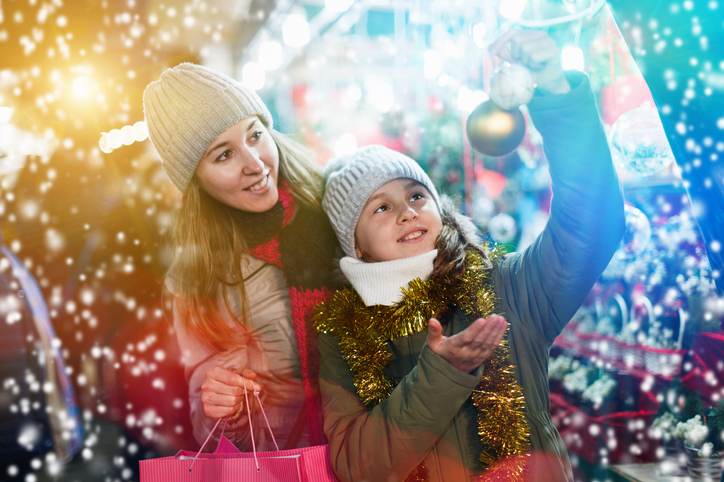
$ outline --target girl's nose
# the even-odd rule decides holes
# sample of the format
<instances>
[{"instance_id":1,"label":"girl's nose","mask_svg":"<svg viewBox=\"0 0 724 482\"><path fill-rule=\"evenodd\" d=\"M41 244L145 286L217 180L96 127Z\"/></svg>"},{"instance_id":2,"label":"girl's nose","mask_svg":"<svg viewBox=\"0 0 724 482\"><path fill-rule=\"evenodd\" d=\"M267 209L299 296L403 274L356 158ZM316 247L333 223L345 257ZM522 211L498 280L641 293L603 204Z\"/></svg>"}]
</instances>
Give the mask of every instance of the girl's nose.
<instances>
[{"instance_id":1,"label":"girl's nose","mask_svg":"<svg viewBox=\"0 0 724 482\"><path fill-rule=\"evenodd\" d=\"M419 216L418 215L415 209L408 205L402 211L400 218L400 222L407 222L415 219Z\"/></svg>"}]
</instances>

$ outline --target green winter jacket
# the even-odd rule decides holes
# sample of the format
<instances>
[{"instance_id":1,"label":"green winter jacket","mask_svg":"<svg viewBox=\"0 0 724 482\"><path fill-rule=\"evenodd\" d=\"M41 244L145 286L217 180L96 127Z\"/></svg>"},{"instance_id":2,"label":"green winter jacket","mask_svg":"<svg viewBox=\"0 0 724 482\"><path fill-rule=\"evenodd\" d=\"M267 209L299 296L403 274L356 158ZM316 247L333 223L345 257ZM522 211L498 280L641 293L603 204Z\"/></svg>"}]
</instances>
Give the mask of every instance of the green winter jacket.
<instances>
[{"instance_id":1,"label":"green winter jacket","mask_svg":"<svg viewBox=\"0 0 724 482\"><path fill-rule=\"evenodd\" d=\"M550 165L553 193L550 220L541 235L524 251L506 256L494 267L493 280L499 302L495 311L506 317L510 325L509 340L519 382L525 394L532 446L535 451L549 453L548 462L536 467L533 480L573 480L564 444L550 418L547 368L550 346L579 306L616 249L623 232L624 222L622 197L588 79L583 74L569 73L571 91L563 95L535 96L529 107L531 116L544 141L544 149ZM387 399L369 410L356 395L351 374L334 338L329 335L320 335L320 384L323 401L324 428L329 441L332 464L341 481L403 481L419 463L424 462L430 482L454 482L471 480L481 469L478 460L480 450L475 421L476 412L469 398L480 376L461 372L426 347L426 331L391 343L394 359L387 368L387 376L400 382ZM474 320L459 312L451 312L441 321L448 336L464 329Z\"/></svg>"}]
</instances>

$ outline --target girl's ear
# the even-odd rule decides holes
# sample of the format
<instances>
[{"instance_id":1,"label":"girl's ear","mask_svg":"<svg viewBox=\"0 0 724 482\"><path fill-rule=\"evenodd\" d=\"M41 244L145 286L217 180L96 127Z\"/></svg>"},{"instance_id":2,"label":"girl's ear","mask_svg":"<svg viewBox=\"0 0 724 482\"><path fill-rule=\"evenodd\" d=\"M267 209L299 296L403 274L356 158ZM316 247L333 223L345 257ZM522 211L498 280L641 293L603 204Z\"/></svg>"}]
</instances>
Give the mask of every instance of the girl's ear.
<instances>
[{"instance_id":1,"label":"girl's ear","mask_svg":"<svg viewBox=\"0 0 724 482\"><path fill-rule=\"evenodd\" d=\"M355 253L358 259L363 260L364 257L364 253L358 248L360 247L355 247Z\"/></svg>"}]
</instances>

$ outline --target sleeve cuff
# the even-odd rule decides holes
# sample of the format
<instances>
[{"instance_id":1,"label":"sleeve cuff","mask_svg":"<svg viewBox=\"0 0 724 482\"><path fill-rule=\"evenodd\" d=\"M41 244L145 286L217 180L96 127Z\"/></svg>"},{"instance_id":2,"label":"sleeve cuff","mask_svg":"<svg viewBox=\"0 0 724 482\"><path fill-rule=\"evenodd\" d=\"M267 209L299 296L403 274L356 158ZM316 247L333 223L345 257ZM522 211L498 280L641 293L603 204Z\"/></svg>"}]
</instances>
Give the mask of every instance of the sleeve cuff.
<instances>
[{"instance_id":1,"label":"sleeve cuff","mask_svg":"<svg viewBox=\"0 0 724 482\"><path fill-rule=\"evenodd\" d=\"M420 364L428 367L436 373L455 384L470 390L474 389L479 382L483 370L482 366L475 370L472 374L462 372L456 368L440 356L433 352L429 347L425 346L421 352L419 359Z\"/></svg>"},{"instance_id":2,"label":"sleeve cuff","mask_svg":"<svg viewBox=\"0 0 724 482\"><path fill-rule=\"evenodd\" d=\"M559 110L563 109L567 106L575 106L582 102L586 102L588 98L592 98L592 93L588 76L582 72L576 71L566 71L565 75L570 85L570 89L567 93L561 94L544 94L537 91L528 106L531 113L536 112L544 112L550 110Z\"/></svg>"}]
</instances>

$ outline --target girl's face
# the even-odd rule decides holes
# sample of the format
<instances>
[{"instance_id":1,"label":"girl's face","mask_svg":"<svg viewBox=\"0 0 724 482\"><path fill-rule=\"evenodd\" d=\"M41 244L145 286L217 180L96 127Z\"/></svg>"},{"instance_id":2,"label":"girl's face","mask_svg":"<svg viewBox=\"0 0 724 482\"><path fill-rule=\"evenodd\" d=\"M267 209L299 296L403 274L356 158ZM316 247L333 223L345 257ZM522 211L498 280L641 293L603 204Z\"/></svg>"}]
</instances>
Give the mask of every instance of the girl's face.
<instances>
[{"instance_id":1,"label":"girl's face","mask_svg":"<svg viewBox=\"0 0 724 482\"><path fill-rule=\"evenodd\" d=\"M433 250L442 226L442 222L437 205L427 189L418 182L408 179L398 179L385 184L371 195L362 211L355 232L356 251L357 257L367 262L387 261L415 256Z\"/></svg>"},{"instance_id":2,"label":"girl's face","mask_svg":"<svg viewBox=\"0 0 724 482\"><path fill-rule=\"evenodd\" d=\"M245 119L220 134L210 145L200 162L195 173L201 186L211 197L228 206L247 212L264 212L272 208L278 201L278 183L279 161L278 149L270 133L258 118L254 116Z\"/></svg>"}]
</instances>

